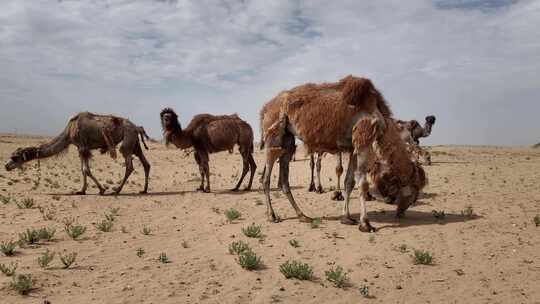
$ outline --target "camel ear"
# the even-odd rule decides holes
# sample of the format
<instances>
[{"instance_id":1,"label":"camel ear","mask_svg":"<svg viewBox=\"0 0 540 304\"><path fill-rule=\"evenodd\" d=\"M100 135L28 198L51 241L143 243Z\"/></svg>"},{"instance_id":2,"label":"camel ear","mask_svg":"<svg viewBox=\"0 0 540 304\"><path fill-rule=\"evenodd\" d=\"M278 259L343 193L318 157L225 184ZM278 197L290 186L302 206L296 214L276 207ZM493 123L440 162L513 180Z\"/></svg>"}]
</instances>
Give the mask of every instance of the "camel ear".
<instances>
[{"instance_id":1,"label":"camel ear","mask_svg":"<svg viewBox=\"0 0 540 304\"><path fill-rule=\"evenodd\" d=\"M352 106L356 106L361 105L370 92L373 88L373 85L369 79L365 78L353 77L351 74L340 81L343 85L342 96L343 101Z\"/></svg>"}]
</instances>

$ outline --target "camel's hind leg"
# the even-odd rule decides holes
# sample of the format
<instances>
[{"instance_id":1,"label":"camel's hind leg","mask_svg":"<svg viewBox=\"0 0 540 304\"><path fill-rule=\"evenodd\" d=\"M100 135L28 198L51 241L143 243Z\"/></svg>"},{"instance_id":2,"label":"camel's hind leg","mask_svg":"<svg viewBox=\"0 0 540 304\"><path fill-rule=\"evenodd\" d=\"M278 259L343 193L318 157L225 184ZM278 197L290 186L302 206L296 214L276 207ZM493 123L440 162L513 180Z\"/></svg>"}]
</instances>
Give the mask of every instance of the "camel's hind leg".
<instances>
[{"instance_id":1,"label":"camel's hind leg","mask_svg":"<svg viewBox=\"0 0 540 304\"><path fill-rule=\"evenodd\" d=\"M272 171L274 164L279 156L283 152L278 148L271 148L270 143L270 139L266 146L266 163L265 167L263 171L263 188L266 200L267 210L267 216L269 221L277 223L281 220L276 214L273 208L271 203L270 192L270 188Z\"/></svg>"},{"instance_id":2,"label":"camel's hind leg","mask_svg":"<svg viewBox=\"0 0 540 304\"><path fill-rule=\"evenodd\" d=\"M118 187L114 189L114 194L118 194L120 193L129 177L134 170L133 165L132 151L124 145L127 142L124 142L120 149L120 150L122 154L125 159L125 173L124 177L122 181Z\"/></svg>"},{"instance_id":3,"label":"camel's hind leg","mask_svg":"<svg viewBox=\"0 0 540 304\"><path fill-rule=\"evenodd\" d=\"M366 197L369 190L369 185L366 181L367 165L367 159L369 151L366 149L363 150L357 151L356 160L357 158L357 164L355 172L355 178L359 181L361 193L360 194L360 218L359 229L364 232L373 232L377 230L370 224L367 213L366 204Z\"/></svg>"},{"instance_id":4,"label":"camel's hind leg","mask_svg":"<svg viewBox=\"0 0 540 304\"><path fill-rule=\"evenodd\" d=\"M345 192L346 192L345 199L342 209L341 223L348 225L356 225L357 221L351 217L349 206L350 206L350 197L353 190L355 186L355 182L354 173L356 169L357 162L356 157L353 153L350 158L347 170L344 184Z\"/></svg>"},{"instance_id":5,"label":"camel's hind leg","mask_svg":"<svg viewBox=\"0 0 540 304\"><path fill-rule=\"evenodd\" d=\"M323 153L317 153L316 169L317 171L317 187L316 192L321 194L324 193L324 192L321 181L321 177L322 161Z\"/></svg>"},{"instance_id":6,"label":"camel's hind leg","mask_svg":"<svg viewBox=\"0 0 540 304\"><path fill-rule=\"evenodd\" d=\"M337 161L336 167L337 185L336 189L337 189L334 193L331 200L342 201L344 200L344 198L341 191L341 175L343 174L342 157L342 153L338 152L336 157Z\"/></svg>"},{"instance_id":7,"label":"camel's hind leg","mask_svg":"<svg viewBox=\"0 0 540 304\"><path fill-rule=\"evenodd\" d=\"M247 151L244 149L240 148L241 155L242 157L242 161L243 165L242 172L241 176L237 184L234 189L231 190L233 191L238 191L244 179L248 172L250 167L249 158L249 151Z\"/></svg>"},{"instance_id":8,"label":"camel's hind leg","mask_svg":"<svg viewBox=\"0 0 540 304\"><path fill-rule=\"evenodd\" d=\"M282 182L282 191L287 197L290 203L295 210L298 217L301 222L312 222L311 218L306 216L301 210L295 201L290 190L289 181L289 164L291 160L294 150L294 136L291 134L285 134L283 137L283 143L284 153L280 157L280 174Z\"/></svg>"},{"instance_id":9,"label":"camel's hind leg","mask_svg":"<svg viewBox=\"0 0 540 304\"><path fill-rule=\"evenodd\" d=\"M194 152L194 157L198 166L201 178L201 180L199 188L196 189L196 191L204 191L204 188L205 174L204 170L198 150Z\"/></svg>"},{"instance_id":10,"label":"camel's hind leg","mask_svg":"<svg viewBox=\"0 0 540 304\"><path fill-rule=\"evenodd\" d=\"M147 160L140 146L141 145L137 145L135 149L134 154L138 157L141 162L144 169L145 178L145 182L144 189L139 193L144 194L148 193L149 175L149 171L150 173L151 166Z\"/></svg>"},{"instance_id":11,"label":"camel's hind leg","mask_svg":"<svg viewBox=\"0 0 540 304\"><path fill-rule=\"evenodd\" d=\"M209 156L208 152L200 150L201 151L196 151L196 159L198 158L199 169L201 173L202 180L201 181L201 186L199 189L206 193L210 193L210 182L209 161ZM206 187L204 187L204 181L206 181Z\"/></svg>"},{"instance_id":12,"label":"camel's hind leg","mask_svg":"<svg viewBox=\"0 0 540 304\"><path fill-rule=\"evenodd\" d=\"M90 169L89 161L90 157L87 153L81 153L80 157L81 157L82 166L83 178L83 189L77 194L85 194L87 187L87 177L90 177L94 182L98 188L99 190L99 194L101 195L105 193L105 189L97 180L93 175Z\"/></svg>"},{"instance_id":13,"label":"camel's hind leg","mask_svg":"<svg viewBox=\"0 0 540 304\"><path fill-rule=\"evenodd\" d=\"M311 153L310 156L310 168L311 176L310 185L308 191L311 192L315 192L316 190L315 184L314 181L314 176L315 162L315 158L314 153Z\"/></svg>"},{"instance_id":14,"label":"camel's hind leg","mask_svg":"<svg viewBox=\"0 0 540 304\"><path fill-rule=\"evenodd\" d=\"M88 186L87 177L86 173L85 173L83 156L81 155L80 154L81 166L81 170L83 181L82 189L79 191L75 193L78 195L84 195L86 194L87 186Z\"/></svg>"},{"instance_id":15,"label":"camel's hind leg","mask_svg":"<svg viewBox=\"0 0 540 304\"><path fill-rule=\"evenodd\" d=\"M251 190L254 177L256 172L256 167L257 169L256 163L251 152L248 155L248 159L250 167L250 177L248 185L244 190L247 191Z\"/></svg>"}]
</instances>

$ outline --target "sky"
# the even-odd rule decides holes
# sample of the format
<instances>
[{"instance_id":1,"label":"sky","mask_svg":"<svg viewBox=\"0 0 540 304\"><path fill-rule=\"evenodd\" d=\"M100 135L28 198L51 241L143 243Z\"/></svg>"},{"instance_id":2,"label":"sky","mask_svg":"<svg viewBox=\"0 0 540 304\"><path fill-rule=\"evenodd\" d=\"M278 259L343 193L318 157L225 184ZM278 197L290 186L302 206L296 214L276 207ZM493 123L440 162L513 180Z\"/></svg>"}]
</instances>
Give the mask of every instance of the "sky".
<instances>
[{"instance_id":1,"label":"sky","mask_svg":"<svg viewBox=\"0 0 540 304\"><path fill-rule=\"evenodd\" d=\"M397 118L422 120L427 115L437 115L437 121L432 134L423 144L529 145L540 141L540 0L383 0L379 1L275 0L192 0L60 0L0 0L0 132L53 135L62 131L69 117L81 110L123 116L144 127L152 137L161 138L159 112L164 107L173 107L185 126L193 115L201 113L225 114L237 113L252 125L258 141L258 113L263 104L283 90L308 82L333 82L349 74L370 78L385 97Z\"/></svg>"}]
</instances>

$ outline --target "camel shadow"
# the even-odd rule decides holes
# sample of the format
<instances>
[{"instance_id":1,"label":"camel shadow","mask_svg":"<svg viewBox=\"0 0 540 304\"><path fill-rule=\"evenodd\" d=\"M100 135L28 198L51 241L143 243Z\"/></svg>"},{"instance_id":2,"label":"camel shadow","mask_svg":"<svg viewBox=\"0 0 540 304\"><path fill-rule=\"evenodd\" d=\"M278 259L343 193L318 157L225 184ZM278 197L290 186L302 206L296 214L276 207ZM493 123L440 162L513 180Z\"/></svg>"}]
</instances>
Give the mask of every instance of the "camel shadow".
<instances>
[{"instance_id":1,"label":"camel shadow","mask_svg":"<svg viewBox=\"0 0 540 304\"><path fill-rule=\"evenodd\" d=\"M442 164L461 164L465 165L466 164L470 164L470 162L461 161L433 161L431 165L432 166L436 166Z\"/></svg>"},{"instance_id":2,"label":"camel shadow","mask_svg":"<svg viewBox=\"0 0 540 304\"><path fill-rule=\"evenodd\" d=\"M407 210L404 217L397 219L395 216L395 211L370 211L367 213L372 224L376 225L377 230L389 228L404 228L412 226L439 225L443 225L455 223L459 223L477 220L482 218L482 216L476 216L472 218L460 214L446 213L444 219L437 219L434 217L432 212L427 212L411 210ZM342 216L329 216L323 218L324 220L335 221L339 221ZM359 213L351 214L352 218L359 219Z\"/></svg>"},{"instance_id":3,"label":"camel shadow","mask_svg":"<svg viewBox=\"0 0 540 304\"><path fill-rule=\"evenodd\" d=\"M95 196L114 197L118 196L135 197L141 197L150 196L148 197L157 196L162 196L183 195L189 193L195 193L198 191L192 190L187 190L186 191L182 191L160 192L150 192L142 194L137 192L135 193L121 193L117 194L111 193L106 193L102 195L98 193L89 193L82 195L74 193L45 193L45 195L56 196Z\"/></svg>"}]
</instances>

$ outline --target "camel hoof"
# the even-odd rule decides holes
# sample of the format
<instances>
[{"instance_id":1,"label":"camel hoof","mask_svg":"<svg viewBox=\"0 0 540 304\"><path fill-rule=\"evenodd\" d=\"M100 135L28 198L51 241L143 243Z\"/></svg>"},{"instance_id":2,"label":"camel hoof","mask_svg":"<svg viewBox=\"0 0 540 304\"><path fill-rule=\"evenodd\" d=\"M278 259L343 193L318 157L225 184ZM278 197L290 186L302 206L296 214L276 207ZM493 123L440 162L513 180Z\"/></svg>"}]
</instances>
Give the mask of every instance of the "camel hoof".
<instances>
[{"instance_id":1,"label":"camel hoof","mask_svg":"<svg viewBox=\"0 0 540 304\"><path fill-rule=\"evenodd\" d=\"M364 223L359 225L359 230L362 232L368 232L366 233L376 232L376 229L366 220Z\"/></svg>"},{"instance_id":2,"label":"camel hoof","mask_svg":"<svg viewBox=\"0 0 540 304\"><path fill-rule=\"evenodd\" d=\"M77 195L86 195L86 192L84 191L78 191L74 193Z\"/></svg>"},{"instance_id":3,"label":"camel hoof","mask_svg":"<svg viewBox=\"0 0 540 304\"><path fill-rule=\"evenodd\" d=\"M326 193L325 192L322 187L318 187L316 192L320 194Z\"/></svg>"},{"instance_id":4,"label":"camel hoof","mask_svg":"<svg viewBox=\"0 0 540 304\"><path fill-rule=\"evenodd\" d=\"M205 193L210 193L210 189L208 188L207 188L202 191Z\"/></svg>"},{"instance_id":5,"label":"camel hoof","mask_svg":"<svg viewBox=\"0 0 540 304\"><path fill-rule=\"evenodd\" d=\"M149 192L147 190L143 190L138 193L140 194L146 194Z\"/></svg>"},{"instance_id":6,"label":"camel hoof","mask_svg":"<svg viewBox=\"0 0 540 304\"><path fill-rule=\"evenodd\" d=\"M281 218L276 215L271 215L268 219L268 221L274 223L278 223L282 221Z\"/></svg>"},{"instance_id":7,"label":"camel hoof","mask_svg":"<svg viewBox=\"0 0 540 304\"><path fill-rule=\"evenodd\" d=\"M335 201L343 201L344 199L344 198L341 191L335 191L331 199Z\"/></svg>"},{"instance_id":8,"label":"camel hoof","mask_svg":"<svg viewBox=\"0 0 540 304\"><path fill-rule=\"evenodd\" d=\"M316 190L316 188L314 184L311 184L309 187L308 191L311 192L315 192Z\"/></svg>"},{"instance_id":9,"label":"camel hoof","mask_svg":"<svg viewBox=\"0 0 540 304\"><path fill-rule=\"evenodd\" d=\"M231 189L231 192L238 192L239 189L237 188L233 188L235 189Z\"/></svg>"},{"instance_id":10,"label":"camel hoof","mask_svg":"<svg viewBox=\"0 0 540 304\"><path fill-rule=\"evenodd\" d=\"M242 190L247 192L251 191L251 187L247 187Z\"/></svg>"},{"instance_id":11,"label":"camel hoof","mask_svg":"<svg viewBox=\"0 0 540 304\"><path fill-rule=\"evenodd\" d=\"M305 215L301 215L298 217L300 222L307 223L312 223L313 221L313 219L309 217L308 217Z\"/></svg>"},{"instance_id":12,"label":"camel hoof","mask_svg":"<svg viewBox=\"0 0 540 304\"><path fill-rule=\"evenodd\" d=\"M358 223L358 221L352 218L346 216L342 216L340 222L345 225L357 225Z\"/></svg>"},{"instance_id":13,"label":"camel hoof","mask_svg":"<svg viewBox=\"0 0 540 304\"><path fill-rule=\"evenodd\" d=\"M100 189L99 194L100 195L104 195L106 190L104 189Z\"/></svg>"}]
</instances>

